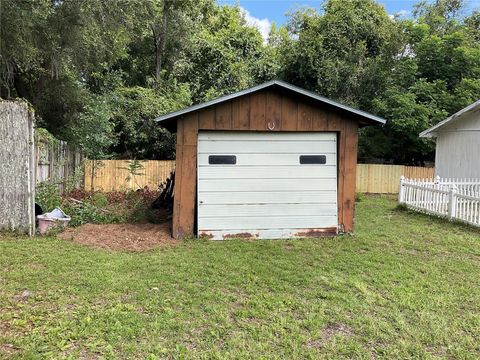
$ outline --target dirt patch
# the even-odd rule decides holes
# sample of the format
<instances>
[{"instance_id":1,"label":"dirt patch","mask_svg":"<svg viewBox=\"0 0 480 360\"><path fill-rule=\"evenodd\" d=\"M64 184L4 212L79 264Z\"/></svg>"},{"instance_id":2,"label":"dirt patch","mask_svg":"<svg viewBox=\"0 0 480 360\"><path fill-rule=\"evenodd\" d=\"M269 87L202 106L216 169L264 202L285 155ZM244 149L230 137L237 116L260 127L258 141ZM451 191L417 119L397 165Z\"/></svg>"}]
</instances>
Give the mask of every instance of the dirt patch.
<instances>
[{"instance_id":1,"label":"dirt patch","mask_svg":"<svg viewBox=\"0 0 480 360\"><path fill-rule=\"evenodd\" d=\"M341 323L331 323L323 329L321 338L313 340L308 342L307 346L318 349L323 347L328 341L336 335L340 335L345 337L349 337L355 335L352 329L346 325Z\"/></svg>"},{"instance_id":2,"label":"dirt patch","mask_svg":"<svg viewBox=\"0 0 480 360\"><path fill-rule=\"evenodd\" d=\"M88 245L94 247L112 250L137 251L144 251L159 247L166 247L178 244L180 242L172 238L170 228L172 223L167 222L160 224L143 223L135 224L106 224L102 225L92 224L87 224L74 228L70 228L58 235L60 238L84 245Z\"/></svg>"}]
</instances>

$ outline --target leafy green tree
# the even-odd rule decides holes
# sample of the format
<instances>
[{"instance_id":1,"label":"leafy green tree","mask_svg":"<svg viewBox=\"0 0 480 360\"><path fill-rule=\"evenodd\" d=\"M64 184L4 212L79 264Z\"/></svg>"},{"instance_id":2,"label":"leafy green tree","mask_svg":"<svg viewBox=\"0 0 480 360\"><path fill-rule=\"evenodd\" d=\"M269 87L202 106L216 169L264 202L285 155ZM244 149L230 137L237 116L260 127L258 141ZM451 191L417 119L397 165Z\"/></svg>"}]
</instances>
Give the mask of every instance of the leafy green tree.
<instances>
[{"instance_id":1,"label":"leafy green tree","mask_svg":"<svg viewBox=\"0 0 480 360\"><path fill-rule=\"evenodd\" d=\"M178 85L174 83L169 83L155 89L139 87L128 87L118 88L104 96L106 102L111 112L110 121L113 127L116 140L109 149L109 152L114 154L118 157L129 159L173 159L175 154L175 137L154 120L160 114L167 113L190 105L190 93L187 85Z\"/></svg>"},{"instance_id":2,"label":"leafy green tree","mask_svg":"<svg viewBox=\"0 0 480 360\"><path fill-rule=\"evenodd\" d=\"M292 15L288 27L292 39L287 39L284 45L285 61L282 74L285 79L340 101L365 108L369 107L372 98L383 91L387 71L391 69L394 57L400 50L401 45L398 26L388 15L383 7L372 0L349 0L345 1L329 0L323 4L323 13L319 13L312 9L302 9Z\"/></svg>"},{"instance_id":3,"label":"leafy green tree","mask_svg":"<svg viewBox=\"0 0 480 360\"><path fill-rule=\"evenodd\" d=\"M256 28L248 27L239 7L217 6L208 14L200 31L193 35L185 60L176 65L172 73L182 82L189 83L194 102L207 100L254 85L269 78L273 75L268 64L268 54L265 50L260 32Z\"/></svg>"},{"instance_id":4,"label":"leafy green tree","mask_svg":"<svg viewBox=\"0 0 480 360\"><path fill-rule=\"evenodd\" d=\"M401 25L405 34L404 49L396 59L395 65L387 78L387 88L383 93L375 98L372 104L372 111L384 116L388 121L385 127L364 130L360 139L360 156L365 159L372 158L387 159L397 163L416 164L421 165L427 160L434 160L434 146L432 141L418 138L420 132L434 125L448 116L480 98L480 44L472 34L470 29L459 15L462 3L454 1L438 1L432 4L423 2L417 5L414 19L401 21Z\"/></svg>"}]
</instances>

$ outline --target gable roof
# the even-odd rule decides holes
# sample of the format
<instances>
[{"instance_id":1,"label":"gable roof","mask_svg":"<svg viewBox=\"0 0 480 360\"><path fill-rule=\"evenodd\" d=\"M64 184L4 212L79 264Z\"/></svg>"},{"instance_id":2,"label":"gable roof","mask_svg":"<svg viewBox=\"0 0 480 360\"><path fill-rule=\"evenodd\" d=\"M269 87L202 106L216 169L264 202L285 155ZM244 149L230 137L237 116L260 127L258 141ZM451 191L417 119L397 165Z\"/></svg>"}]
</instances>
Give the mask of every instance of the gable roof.
<instances>
[{"instance_id":1,"label":"gable roof","mask_svg":"<svg viewBox=\"0 0 480 360\"><path fill-rule=\"evenodd\" d=\"M477 101L464 108L432 127L420 133L419 137L427 137L429 138L437 136L437 131L444 126L453 122L463 117L463 115L475 110L480 109L480 100Z\"/></svg>"},{"instance_id":2,"label":"gable roof","mask_svg":"<svg viewBox=\"0 0 480 360\"><path fill-rule=\"evenodd\" d=\"M155 120L159 122L163 122L169 120L174 120L179 117L186 114L220 103L242 96L256 92L260 90L272 87L277 87L291 91L324 104L327 104L334 107L356 115L362 117L368 124L383 124L387 121L382 118L337 102L283 81L277 80L274 80L234 93L227 95L202 103L157 117Z\"/></svg>"}]
</instances>

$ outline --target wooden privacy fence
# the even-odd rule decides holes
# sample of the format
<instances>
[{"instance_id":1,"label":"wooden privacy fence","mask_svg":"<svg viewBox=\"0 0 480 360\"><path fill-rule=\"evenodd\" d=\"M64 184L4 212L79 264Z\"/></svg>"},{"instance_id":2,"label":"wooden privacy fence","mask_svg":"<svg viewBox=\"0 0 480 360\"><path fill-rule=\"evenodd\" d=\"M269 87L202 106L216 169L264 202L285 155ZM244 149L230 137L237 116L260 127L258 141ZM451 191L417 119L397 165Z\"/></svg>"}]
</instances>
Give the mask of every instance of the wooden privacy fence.
<instances>
[{"instance_id":1,"label":"wooden privacy fence","mask_svg":"<svg viewBox=\"0 0 480 360\"><path fill-rule=\"evenodd\" d=\"M175 167L175 161L162 161L158 160L144 161L137 161L142 167L136 171L137 175L132 175L128 169L132 162L128 160L107 160L97 161L94 171L94 175L92 178L92 169L93 161L86 161L84 183L87 190L92 189L92 179L94 189L103 191L134 190L147 186L152 189L157 187L167 179ZM357 192L396 194L399 190L399 180L401 176L412 178L434 178L434 168L413 167L396 165L357 164Z\"/></svg>"},{"instance_id":2,"label":"wooden privacy fence","mask_svg":"<svg viewBox=\"0 0 480 360\"><path fill-rule=\"evenodd\" d=\"M85 164L85 175L84 179L85 189L89 190L91 189L105 191L112 191L135 190L147 186L152 189L156 189L162 183L166 181L170 174L175 168L175 161L171 160L160 161L158 160L136 161L139 166L132 166L133 161L129 160L104 160L98 161L88 160Z\"/></svg>"},{"instance_id":3,"label":"wooden privacy fence","mask_svg":"<svg viewBox=\"0 0 480 360\"><path fill-rule=\"evenodd\" d=\"M400 184L399 203L404 204L408 207L417 211L457 220L468 223L475 226L480 226L480 179L442 179L438 177L433 180L422 180L408 179L401 177Z\"/></svg>"},{"instance_id":4,"label":"wooden privacy fence","mask_svg":"<svg viewBox=\"0 0 480 360\"><path fill-rule=\"evenodd\" d=\"M69 146L66 142L57 140L51 141L44 139L36 139L35 144L36 183L47 181L56 183L61 193L64 191L68 180L73 178L76 172L80 172L81 165L84 158L82 154ZM83 185L80 180L84 179L73 179L75 182L75 187L79 187Z\"/></svg>"},{"instance_id":5,"label":"wooden privacy fence","mask_svg":"<svg viewBox=\"0 0 480 360\"><path fill-rule=\"evenodd\" d=\"M399 193L399 182L401 175L407 178L426 179L434 179L434 168L417 167L398 165L363 164L357 164L356 185L356 192L371 193L394 194Z\"/></svg>"}]
</instances>

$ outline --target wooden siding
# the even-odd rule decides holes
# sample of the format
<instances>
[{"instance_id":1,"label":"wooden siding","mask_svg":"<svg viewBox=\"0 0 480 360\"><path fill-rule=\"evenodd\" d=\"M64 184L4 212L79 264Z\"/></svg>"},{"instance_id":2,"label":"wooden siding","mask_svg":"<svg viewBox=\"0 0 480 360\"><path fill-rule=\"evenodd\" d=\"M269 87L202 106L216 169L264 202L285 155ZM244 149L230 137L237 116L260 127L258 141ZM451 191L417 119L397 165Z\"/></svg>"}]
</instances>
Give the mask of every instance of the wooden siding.
<instances>
[{"instance_id":1,"label":"wooden siding","mask_svg":"<svg viewBox=\"0 0 480 360\"><path fill-rule=\"evenodd\" d=\"M197 139L199 130L271 131L328 131L337 133L339 158L338 167L338 217L340 230L347 232L353 231L356 163L357 155L358 122L352 117L339 112L332 108L314 106L312 102L294 95L278 92L271 90L267 90L254 93L188 114L177 121L177 151L176 156L177 168L173 220L173 236L177 238L193 235L195 228L197 165Z\"/></svg>"},{"instance_id":2,"label":"wooden siding","mask_svg":"<svg viewBox=\"0 0 480 360\"><path fill-rule=\"evenodd\" d=\"M480 116L479 111L473 111L464 114L435 131L436 137L436 175L445 178L480 178L480 162L477 157L480 152Z\"/></svg>"}]
</instances>

